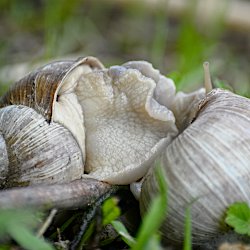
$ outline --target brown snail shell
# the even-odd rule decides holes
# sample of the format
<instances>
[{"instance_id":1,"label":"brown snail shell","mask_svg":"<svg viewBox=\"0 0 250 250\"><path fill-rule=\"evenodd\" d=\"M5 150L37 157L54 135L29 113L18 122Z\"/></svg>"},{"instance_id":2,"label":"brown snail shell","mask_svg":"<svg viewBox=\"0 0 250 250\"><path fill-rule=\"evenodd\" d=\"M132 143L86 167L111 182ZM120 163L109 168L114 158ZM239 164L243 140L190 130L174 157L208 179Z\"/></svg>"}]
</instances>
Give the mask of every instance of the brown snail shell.
<instances>
[{"instance_id":1,"label":"brown snail shell","mask_svg":"<svg viewBox=\"0 0 250 250\"><path fill-rule=\"evenodd\" d=\"M166 149L161 156L160 163L166 174L166 181L168 185L168 210L166 215L166 219L162 227L163 236L167 242L172 242L179 243L183 241L184 233L184 229L185 209L191 204L192 219L192 239L194 244L201 244L209 238L215 236L219 231L225 210L231 203L241 201L250 202L250 132L249 128L250 122L250 103L249 99L242 97L225 90L216 89L209 93L205 99L199 103L198 112L190 125L186 127ZM158 189L155 177L155 170L153 167L147 175L142 186L142 191L140 199L140 206L143 214L148 207L150 202L155 196Z\"/></svg>"},{"instance_id":2,"label":"brown snail shell","mask_svg":"<svg viewBox=\"0 0 250 250\"><path fill-rule=\"evenodd\" d=\"M75 137L83 153L83 159L85 159L85 132L83 124L83 116L81 108L78 103L75 91L76 85L79 77L96 69L102 69L103 66L99 60L93 57L87 57L74 60L55 61L39 68L15 83L5 95L0 100L0 108L10 105L23 105L32 108L44 117L49 122L53 121L61 124L70 130Z\"/></svg>"},{"instance_id":3,"label":"brown snail shell","mask_svg":"<svg viewBox=\"0 0 250 250\"><path fill-rule=\"evenodd\" d=\"M58 98L60 94L60 90L63 86L69 75L79 66L83 66L83 69L81 73L91 72L91 70L96 68L101 69L104 67L99 61L99 60L93 57L86 57L84 58L80 58L76 60L72 60L56 61L43 66L32 72L15 83L9 90L0 100L0 107L11 105L22 105L27 106L32 108L42 115L49 123L53 118L54 105ZM79 73L75 77L79 76Z\"/></svg>"},{"instance_id":4,"label":"brown snail shell","mask_svg":"<svg viewBox=\"0 0 250 250\"><path fill-rule=\"evenodd\" d=\"M91 57L87 57L74 60L53 62L42 67L32 72L14 84L6 94L0 98L0 177L0 187L22 186L43 183L58 183L65 182L80 178L84 172L85 150L85 131L82 111L77 101L77 97L75 93L76 84L80 75L90 72L96 69L102 69L103 65L95 58Z\"/></svg>"}]
</instances>

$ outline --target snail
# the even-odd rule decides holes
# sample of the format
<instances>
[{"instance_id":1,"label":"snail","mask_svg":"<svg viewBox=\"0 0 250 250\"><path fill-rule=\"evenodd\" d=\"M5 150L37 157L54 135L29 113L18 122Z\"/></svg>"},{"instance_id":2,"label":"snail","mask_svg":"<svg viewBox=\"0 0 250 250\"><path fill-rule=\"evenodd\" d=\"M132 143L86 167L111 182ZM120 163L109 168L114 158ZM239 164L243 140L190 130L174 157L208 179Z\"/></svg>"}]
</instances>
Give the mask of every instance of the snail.
<instances>
[{"instance_id":1,"label":"snail","mask_svg":"<svg viewBox=\"0 0 250 250\"><path fill-rule=\"evenodd\" d=\"M172 139L178 133L173 112L167 107L172 105L174 99L175 87L172 80L162 75L149 63L141 61L134 61L126 63L121 66L113 66L106 69L99 60L93 57L88 57L75 60L52 62L32 72L14 84L0 100L0 152L0 185L4 188L8 187L67 182L84 177L90 177L113 184L129 184L144 176L157 155Z\"/></svg>"},{"instance_id":2,"label":"snail","mask_svg":"<svg viewBox=\"0 0 250 250\"><path fill-rule=\"evenodd\" d=\"M166 242L178 245L183 241L184 235L184 228L185 212L187 207L191 206L192 222L192 238L193 244L200 245L204 244L208 239L217 235L221 229L221 223L226 209L230 204L240 201L250 202L250 132L249 128L250 120L250 100L226 90L214 89L207 93L204 99L193 103L186 117L189 122L185 124L178 136L165 148L162 154L159 158L159 165L166 174L165 180L168 186L168 209L165 220L162 227L162 235ZM141 189L140 202L140 206L142 214L147 210L151 200L153 199L158 191L158 186L155 175L157 170L153 166L149 171L144 179ZM204 64L206 74L207 76L208 68L207 64Z\"/></svg>"},{"instance_id":3,"label":"snail","mask_svg":"<svg viewBox=\"0 0 250 250\"><path fill-rule=\"evenodd\" d=\"M84 170L85 152L85 144L84 146L85 134L83 124L83 116L74 92L77 77L82 74L95 70L95 68L103 68L103 65L95 58L90 57L72 61L55 62L44 66L32 72L16 83L10 89L0 100L0 136L1 146L0 157L1 173L0 184L1 187L25 186L35 184L45 184L67 182L75 179L79 179Z\"/></svg>"},{"instance_id":4,"label":"snail","mask_svg":"<svg viewBox=\"0 0 250 250\"><path fill-rule=\"evenodd\" d=\"M0 100L0 187L7 187L69 182L84 177L90 177L113 184L131 184L144 176L140 197L140 204L142 215L146 211L150 202L157 192L154 163L159 160L166 173L166 181L169 187L168 200L169 207L166 220L162 229L167 240L182 241L185 209L192 201L193 242L198 245L218 232L220 219L226 207L234 201L249 201L248 189L249 185L249 166L250 133L248 129L250 109L249 100L227 91L218 89L210 90L210 81L206 63L206 87L188 94L176 91L173 81L164 76L149 63L144 61L132 61L119 66L104 67L100 61L92 56L76 60L53 62L32 72L12 86Z\"/></svg>"}]
</instances>

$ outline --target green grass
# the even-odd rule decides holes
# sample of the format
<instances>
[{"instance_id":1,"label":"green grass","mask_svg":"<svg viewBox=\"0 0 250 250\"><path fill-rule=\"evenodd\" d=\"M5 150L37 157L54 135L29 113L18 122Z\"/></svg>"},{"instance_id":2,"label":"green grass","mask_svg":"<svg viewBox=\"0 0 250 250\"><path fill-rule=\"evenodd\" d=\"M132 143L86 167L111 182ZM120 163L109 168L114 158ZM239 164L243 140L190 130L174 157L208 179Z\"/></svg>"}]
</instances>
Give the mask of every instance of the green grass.
<instances>
[{"instance_id":1,"label":"green grass","mask_svg":"<svg viewBox=\"0 0 250 250\"><path fill-rule=\"evenodd\" d=\"M192 227L191 210L191 205L189 205L186 209L185 224L184 233L183 250L191 250L192 248Z\"/></svg>"},{"instance_id":2,"label":"green grass","mask_svg":"<svg viewBox=\"0 0 250 250\"><path fill-rule=\"evenodd\" d=\"M167 186L164 169L158 164L156 167L156 181L158 182L159 192L152 201L147 212L143 217L141 224L135 237L132 236L124 225L119 219L121 215L121 211L118 205L118 200L115 196L105 200L101 207L102 215L101 227L111 224L125 243L133 250L148 250L153 249L158 250L162 249L161 240L161 234L159 231L161 225L167 218ZM10 249L13 244L6 240L6 236L14 240L16 244L26 249L33 249L34 245L38 249L50 250L54 249L53 242L57 240L58 233L57 231L50 236L51 243L36 236L36 232L41 224L43 213L33 210L27 209L24 210L6 209L0 209L0 241L1 239L0 249ZM227 208L225 222L233 228L236 233L250 235L250 209L247 203L233 203L228 209ZM192 205L196 199L186 207L184 227L183 250L192 250L192 220L191 215ZM80 249L84 246L88 245L88 241L96 234L97 221L93 218L87 230L83 236L77 249ZM81 218L82 214L78 212L65 222L60 228L61 233L70 228L74 225L76 217ZM111 245L116 238L100 242L100 246Z\"/></svg>"},{"instance_id":3,"label":"green grass","mask_svg":"<svg viewBox=\"0 0 250 250\"><path fill-rule=\"evenodd\" d=\"M35 245L37 250L52 250L55 248L43 239L38 238L35 234L34 229L39 223L39 217L36 212L31 210L25 209L26 210L0 209L0 239L5 239L6 235L7 236L14 240L20 246L25 249L29 250L33 250ZM8 249L8 245L5 245L7 248ZM0 248L2 248L1 244ZM10 245L9 248L10 250Z\"/></svg>"},{"instance_id":4,"label":"green grass","mask_svg":"<svg viewBox=\"0 0 250 250\"><path fill-rule=\"evenodd\" d=\"M162 249L161 242L161 235L159 231L160 227L166 218L167 210L167 185L164 171L158 162L156 168L156 180L158 183L159 188L159 192L152 201L147 212L143 218L137 234L135 238L131 236L123 224L119 221L115 220L111 221L111 223L125 243L133 250L141 250ZM186 208L186 215L184 233L185 234L183 242L183 250L192 250L191 221L191 209L192 203ZM108 202L113 205L109 208L109 212L110 211L115 211L115 207L116 205L112 202ZM106 218L104 215L103 222ZM106 203L102 206L105 207ZM112 207L114 209L110 209Z\"/></svg>"},{"instance_id":5,"label":"green grass","mask_svg":"<svg viewBox=\"0 0 250 250\"><path fill-rule=\"evenodd\" d=\"M137 250L150 249L148 246L149 244L157 239L157 234L158 230L163 222L165 218L167 209L167 185L165 181L166 180L164 171L163 170L159 164L157 164L156 169L156 179L158 183L159 187L159 194L157 195L156 196L152 202L150 207L145 217L143 218L142 223L137 236L136 239L136 243L132 248L133 250Z\"/></svg>"}]
</instances>

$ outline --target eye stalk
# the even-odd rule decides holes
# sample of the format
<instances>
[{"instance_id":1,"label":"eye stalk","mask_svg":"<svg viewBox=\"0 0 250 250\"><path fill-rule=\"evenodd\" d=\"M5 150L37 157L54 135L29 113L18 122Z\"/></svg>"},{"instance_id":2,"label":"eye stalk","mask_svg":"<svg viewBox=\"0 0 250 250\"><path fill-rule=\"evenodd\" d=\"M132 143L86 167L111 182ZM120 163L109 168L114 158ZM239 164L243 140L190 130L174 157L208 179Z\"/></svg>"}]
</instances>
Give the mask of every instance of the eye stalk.
<instances>
[{"instance_id":1,"label":"eye stalk","mask_svg":"<svg viewBox=\"0 0 250 250\"><path fill-rule=\"evenodd\" d=\"M204 73L204 86L207 94L208 93L213 90L212 84L210 72L209 66L209 62L205 62L203 63Z\"/></svg>"}]
</instances>

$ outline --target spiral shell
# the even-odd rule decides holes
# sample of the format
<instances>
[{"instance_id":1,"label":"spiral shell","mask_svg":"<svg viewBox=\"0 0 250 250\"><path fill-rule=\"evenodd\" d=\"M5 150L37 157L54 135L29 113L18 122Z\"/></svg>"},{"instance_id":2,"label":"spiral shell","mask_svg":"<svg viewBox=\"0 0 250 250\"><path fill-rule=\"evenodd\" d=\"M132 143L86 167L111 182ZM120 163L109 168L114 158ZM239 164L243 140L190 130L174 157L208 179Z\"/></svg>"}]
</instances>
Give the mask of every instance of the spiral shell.
<instances>
[{"instance_id":1,"label":"spiral shell","mask_svg":"<svg viewBox=\"0 0 250 250\"><path fill-rule=\"evenodd\" d=\"M5 172L1 174L0 185L5 187L22 186L46 183L46 184L67 182L79 178L83 173L83 166L81 150L71 133L64 127L56 123L52 122L48 124L44 117L31 108L24 106L11 105L7 107L0 109L0 132L4 140L0 141L0 148L5 148L8 154L8 162L0 158L0 162L6 162L5 167ZM5 150L2 151L5 157Z\"/></svg>"},{"instance_id":2,"label":"spiral shell","mask_svg":"<svg viewBox=\"0 0 250 250\"><path fill-rule=\"evenodd\" d=\"M185 209L191 204L192 218L192 235L194 244L201 244L205 241L219 232L225 209L234 202L243 201L250 203L250 170L249 166L250 158L250 101L246 98L239 96L228 91L216 89L211 92L204 100L200 102L198 112L193 122L180 133L178 137L169 145L161 156L160 160L160 164L166 173L166 180L169 189L168 194L168 208L167 217L162 228L163 235L166 241L171 242L179 243L183 240L184 230ZM158 189L154 167L147 175L142 187L142 193L140 199L140 203L142 214L147 209L150 202L156 195Z\"/></svg>"},{"instance_id":3,"label":"spiral shell","mask_svg":"<svg viewBox=\"0 0 250 250\"><path fill-rule=\"evenodd\" d=\"M4 96L0 98L0 177L0 186L4 187L21 186L43 183L56 183L65 182L81 178L84 172L85 154L85 130L82 109L77 99L76 89L80 76L101 68L102 70L103 66L96 58L90 57L80 58L75 61L71 60L59 61L50 63L32 72L14 84Z\"/></svg>"},{"instance_id":4,"label":"spiral shell","mask_svg":"<svg viewBox=\"0 0 250 250\"><path fill-rule=\"evenodd\" d=\"M90 57L86 57L84 58L80 58L76 60L70 60L58 61L52 62L37 69L21 79L14 84L12 86L9 90L0 100L0 108L5 106L12 105L22 105L27 106L32 108L42 115L49 123L52 119L54 106L59 97L60 93L60 89L65 85L67 81L71 80L73 83L73 79L68 79L76 69L80 66L82 66L82 71L75 76L74 74L74 80L78 80L77 79L81 73L87 73L92 71L92 69L99 68L103 68L103 66L96 58ZM70 87L75 87L73 86L67 86Z\"/></svg>"},{"instance_id":5,"label":"spiral shell","mask_svg":"<svg viewBox=\"0 0 250 250\"><path fill-rule=\"evenodd\" d=\"M71 131L78 143L82 151L84 161L85 157L85 134L84 121L81 107L77 99L76 88L79 79L82 75L104 67L99 61L99 60L93 57L86 57L73 60L55 61L39 68L26 76L14 84L10 89L0 100L0 108L10 105L23 105L32 108L40 114L50 123L51 121L60 123Z\"/></svg>"}]
</instances>

